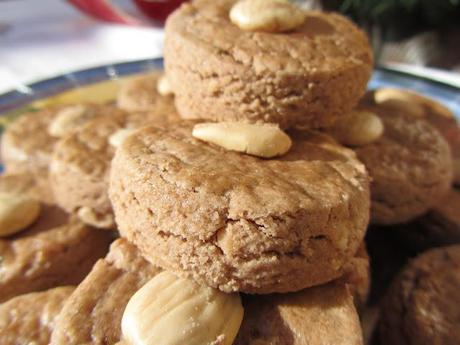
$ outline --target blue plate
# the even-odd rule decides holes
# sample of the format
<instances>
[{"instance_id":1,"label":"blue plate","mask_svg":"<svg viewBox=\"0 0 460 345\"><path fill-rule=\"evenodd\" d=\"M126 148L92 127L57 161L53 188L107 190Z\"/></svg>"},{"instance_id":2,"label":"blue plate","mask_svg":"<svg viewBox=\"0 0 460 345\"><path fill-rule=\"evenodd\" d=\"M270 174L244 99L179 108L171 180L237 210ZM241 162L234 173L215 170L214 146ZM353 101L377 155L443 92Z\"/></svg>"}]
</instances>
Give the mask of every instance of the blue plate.
<instances>
[{"instance_id":1,"label":"blue plate","mask_svg":"<svg viewBox=\"0 0 460 345\"><path fill-rule=\"evenodd\" d=\"M20 108L35 100L46 97L80 86L106 80L118 78L118 77L143 72L154 69L159 69L163 67L163 58L158 58L103 66L75 72L31 84L31 85L21 87L16 90L0 95L0 114ZM383 69L377 69L374 73L369 85L370 89L387 86L403 88L413 90L438 100L450 108L455 114L458 119L460 119L460 89L428 79L413 76L399 72L396 72Z\"/></svg>"}]
</instances>

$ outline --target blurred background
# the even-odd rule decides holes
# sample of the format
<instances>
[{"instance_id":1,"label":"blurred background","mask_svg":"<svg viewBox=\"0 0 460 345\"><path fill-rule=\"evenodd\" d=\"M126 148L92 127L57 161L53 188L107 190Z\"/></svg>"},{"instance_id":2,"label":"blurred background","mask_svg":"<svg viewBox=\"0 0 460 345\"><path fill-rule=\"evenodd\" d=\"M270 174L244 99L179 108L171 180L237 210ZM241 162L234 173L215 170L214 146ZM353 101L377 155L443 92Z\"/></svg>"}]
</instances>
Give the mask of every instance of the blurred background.
<instances>
[{"instance_id":1,"label":"blurred background","mask_svg":"<svg viewBox=\"0 0 460 345\"><path fill-rule=\"evenodd\" d=\"M0 93L20 87L24 84L76 70L106 64L144 59L161 56L163 37L162 25L169 12L185 0L0 0ZM460 0L292 0L307 8L339 11L350 17L369 33L375 51L377 64L385 67L427 77L460 87Z\"/></svg>"}]
</instances>

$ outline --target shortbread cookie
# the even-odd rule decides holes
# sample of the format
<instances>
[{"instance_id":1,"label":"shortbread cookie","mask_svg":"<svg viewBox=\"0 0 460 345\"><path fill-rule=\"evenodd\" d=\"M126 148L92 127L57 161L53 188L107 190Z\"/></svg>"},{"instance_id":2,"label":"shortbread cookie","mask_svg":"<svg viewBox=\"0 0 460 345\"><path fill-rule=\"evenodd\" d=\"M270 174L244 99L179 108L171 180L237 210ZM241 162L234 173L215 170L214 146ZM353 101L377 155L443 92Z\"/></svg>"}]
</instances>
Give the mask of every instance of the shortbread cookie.
<instances>
[{"instance_id":1,"label":"shortbread cookie","mask_svg":"<svg viewBox=\"0 0 460 345\"><path fill-rule=\"evenodd\" d=\"M191 136L192 126L186 122L167 129L144 127L129 137L118 150L112 163L110 194L120 232L136 245L147 259L179 275L191 277L198 282L227 291L239 291L251 293L265 293L294 291L329 281L340 276L344 265L355 253L361 243L368 221L369 196L367 172L351 151L340 146L327 136L312 132L290 132L293 144L289 152L280 158L267 160L226 150L195 139Z\"/></svg>"},{"instance_id":2,"label":"shortbread cookie","mask_svg":"<svg viewBox=\"0 0 460 345\"><path fill-rule=\"evenodd\" d=\"M451 345L458 344L460 337L460 295L459 291L460 281L460 246L454 246L437 248L426 252L408 264L404 270L397 276L382 304L381 317L379 328L380 339L382 344L402 345L428 345L436 344Z\"/></svg>"},{"instance_id":3,"label":"shortbread cookie","mask_svg":"<svg viewBox=\"0 0 460 345\"><path fill-rule=\"evenodd\" d=\"M123 239L118 239L112 245L109 253L106 258L97 262L90 273L78 287L65 304L52 336L51 344L59 345L64 344L70 345L91 344L114 344L121 338L121 318L126 305L133 294L160 271L141 257L136 248Z\"/></svg>"},{"instance_id":4,"label":"shortbread cookie","mask_svg":"<svg viewBox=\"0 0 460 345\"><path fill-rule=\"evenodd\" d=\"M127 111L134 112L154 111L159 108L164 109L164 113L166 114L175 112L174 98L170 96L163 96L158 93L158 84L160 79L164 72L162 71L155 71L147 74L140 75L124 82L123 83L117 96L117 103L118 107Z\"/></svg>"},{"instance_id":5,"label":"shortbread cookie","mask_svg":"<svg viewBox=\"0 0 460 345\"><path fill-rule=\"evenodd\" d=\"M260 344L313 345L339 344L344 345L359 345L363 344L361 328L357 312L353 304L353 298L348 288L343 284L330 283L326 285L310 288L296 293L261 296L243 296L243 303L245 312L243 322L234 345L256 345Z\"/></svg>"},{"instance_id":6,"label":"shortbread cookie","mask_svg":"<svg viewBox=\"0 0 460 345\"><path fill-rule=\"evenodd\" d=\"M383 135L377 140L370 144L360 147L355 150L359 158L365 165L372 179L371 188L371 222L377 224L394 224L407 222L421 215L437 204L450 188L452 180L452 161L449 146L445 140L437 130L422 118L418 118L404 111L382 105L377 106L364 103L360 108L377 114L381 119L385 127Z\"/></svg>"},{"instance_id":7,"label":"shortbread cookie","mask_svg":"<svg viewBox=\"0 0 460 345\"><path fill-rule=\"evenodd\" d=\"M4 301L19 294L42 290L60 285L71 284L78 284L90 270L95 261L106 253L111 238L109 234L87 227L55 206L43 203L40 215L34 223L20 233L0 240L0 302ZM33 196L37 195L34 191L33 183L24 175L2 175L0 179L0 193L22 193Z\"/></svg>"},{"instance_id":8,"label":"shortbread cookie","mask_svg":"<svg viewBox=\"0 0 460 345\"><path fill-rule=\"evenodd\" d=\"M159 125L164 125L177 119L177 114L173 112L164 112L160 107L154 111L142 113L123 113L116 116L102 117L89 122L77 132L59 141L54 151L50 171L50 180L58 204L69 212L77 212L82 220L86 223L99 228L115 228L111 205L107 195L108 181L110 163L116 148L109 141L110 137L119 130L126 128L135 128L148 123Z\"/></svg>"},{"instance_id":9,"label":"shortbread cookie","mask_svg":"<svg viewBox=\"0 0 460 345\"><path fill-rule=\"evenodd\" d=\"M19 344L40 345L48 345L57 319L65 301L73 291L75 287L59 287L42 292L30 293L16 297L0 305L0 343L3 345L15 345Z\"/></svg>"},{"instance_id":10,"label":"shortbread cookie","mask_svg":"<svg viewBox=\"0 0 460 345\"><path fill-rule=\"evenodd\" d=\"M371 93L373 99L376 104L380 104L403 111L411 113L415 116L424 118L440 132L449 144L451 149L454 169L454 182L460 185L460 127L452 111L442 104L435 100L409 90L390 88L380 88Z\"/></svg>"},{"instance_id":11,"label":"shortbread cookie","mask_svg":"<svg viewBox=\"0 0 460 345\"><path fill-rule=\"evenodd\" d=\"M176 105L181 116L194 119L201 118L217 121L259 121L276 123L285 128L295 126L314 128L330 126L337 117L353 108L365 91L367 82L371 74L373 62L372 52L365 34L346 18L337 14L311 11L307 12L304 24L291 32L283 33L254 32L241 30L229 20L229 12L236 0L196 0L182 6L168 18L165 30L165 64L166 74L175 95Z\"/></svg>"}]
</instances>

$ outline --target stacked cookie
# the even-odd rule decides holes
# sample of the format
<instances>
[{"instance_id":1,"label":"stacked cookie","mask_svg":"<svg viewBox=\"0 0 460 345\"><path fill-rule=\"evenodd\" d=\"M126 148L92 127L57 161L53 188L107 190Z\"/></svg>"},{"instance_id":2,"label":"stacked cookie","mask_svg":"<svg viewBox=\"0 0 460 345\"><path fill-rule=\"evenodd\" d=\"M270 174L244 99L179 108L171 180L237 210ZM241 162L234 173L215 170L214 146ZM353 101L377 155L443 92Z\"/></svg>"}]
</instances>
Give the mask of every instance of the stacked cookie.
<instances>
[{"instance_id":1,"label":"stacked cookie","mask_svg":"<svg viewBox=\"0 0 460 345\"><path fill-rule=\"evenodd\" d=\"M83 343L89 339L119 339L121 329L125 343L205 343L239 344L287 341L293 344L333 342L361 343L361 332L350 286L351 282L366 282L366 268L360 270L352 263L367 259L354 259L363 240L369 217L369 182L366 170L352 151L340 145L327 135L314 130L328 125L355 105L364 92L371 69L372 58L365 36L348 21L339 16L316 13L306 14L303 22L285 34L242 30L228 18L234 1L198 1L184 6L171 17L167 24L165 56L166 72L180 116L194 120L177 122L172 126L146 126L130 134L116 150L111 166L109 195L116 223L123 239L115 243L104 265L117 273L113 278L105 277L100 268L95 268L67 302L52 338L52 343ZM129 280L131 285L123 297L117 300L121 309L127 304L120 324L121 313L109 320L105 314L92 315L92 325L111 324L108 336L100 326L82 331L82 313L89 303L104 311L112 301L111 288L116 295ZM319 45L326 52L310 59L301 54L312 51L313 45ZM231 54L259 57L260 61L241 62ZM283 42L275 54L267 54L262 46L275 47ZM92 287L94 296L102 296L96 301L87 295ZM137 285L143 288L130 297Z\"/></svg>"},{"instance_id":2,"label":"stacked cookie","mask_svg":"<svg viewBox=\"0 0 460 345\"><path fill-rule=\"evenodd\" d=\"M182 6L167 20L164 76L157 72L131 79L122 87L114 104L80 104L46 109L17 120L7 129L2 141L2 154L8 175L0 178L0 192L8 192L5 204L31 209L20 219L9 213L14 225L0 214L0 232L4 238L0 251L11 278L0 277L2 304L0 308L0 343L11 344L17 339L38 344L236 344L240 345L273 344L364 344L358 312L364 310L369 289L369 260L364 239L370 221L382 233L406 233L417 224L431 229L441 216L447 225L426 232L430 243L449 244L456 241L456 211L440 207L444 200L455 200L452 182L457 161L458 126L451 113L434 101L401 90L385 89L364 93L372 70L372 53L365 35L348 20L337 14L304 11L284 0L196 0ZM424 254L397 277L388 292L379 328L382 343L404 343L407 330L418 329L429 343L450 343L458 315L451 311L437 321L423 314L433 304L439 317L447 300L455 297L455 285L441 268L442 264L458 273L456 246ZM420 292L419 306L409 310L413 291ZM439 283L446 287L425 299L428 290ZM416 240L398 235L398 244ZM103 259L110 241L119 234ZM402 319L410 312L413 322ZM30 311L24 306L36 300ZM423 279L427 286L414 286ZM427 329L442 330L433 335Z\"/></svg>"}]
</instances>

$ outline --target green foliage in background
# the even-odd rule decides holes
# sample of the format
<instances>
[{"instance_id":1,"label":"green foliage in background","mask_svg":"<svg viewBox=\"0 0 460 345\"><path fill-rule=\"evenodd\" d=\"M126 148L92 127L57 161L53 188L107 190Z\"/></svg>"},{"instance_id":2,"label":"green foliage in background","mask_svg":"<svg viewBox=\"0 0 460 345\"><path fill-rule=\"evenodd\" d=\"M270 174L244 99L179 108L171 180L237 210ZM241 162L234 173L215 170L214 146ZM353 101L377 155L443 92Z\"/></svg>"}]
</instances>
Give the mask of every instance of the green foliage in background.
<instances>
[{"instance_id":1,"label":"green foliage in background","mask_svg":"<svg viewBox=\"0 0 460 345\"><path fill-rule=\"evenodd\" d=\"M327 8L341 11L356 21L366 26L373 25L377 25L383 28L387 35L394 36L399 36L408 35L420 29L438 28L452 25L456 25L460 26L460 0L323 0Z\"/></svg>"}]
</instances>

